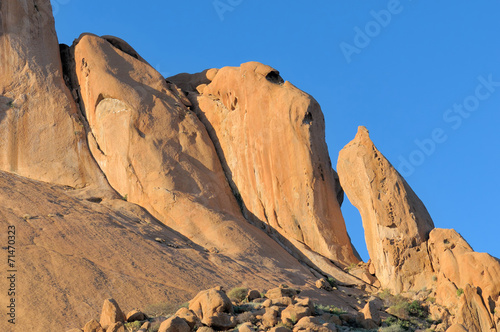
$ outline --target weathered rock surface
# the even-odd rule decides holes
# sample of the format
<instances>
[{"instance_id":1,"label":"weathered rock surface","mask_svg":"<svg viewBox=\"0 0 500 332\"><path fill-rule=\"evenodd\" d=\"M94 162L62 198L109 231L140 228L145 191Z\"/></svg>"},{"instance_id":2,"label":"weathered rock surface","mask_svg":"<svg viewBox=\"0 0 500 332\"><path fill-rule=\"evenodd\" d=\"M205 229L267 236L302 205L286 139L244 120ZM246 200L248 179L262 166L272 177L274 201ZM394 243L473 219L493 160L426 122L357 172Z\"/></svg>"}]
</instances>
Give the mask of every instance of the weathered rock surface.
<instances>
[{"instance_id":1,"label":"weathered rock surface","mask_svg":"<svg viewBox=\"0 0 500 332\"><path fill-rule=\"evenodd\" d=\"M419 289L427 285L427 273L432 271L427 253L426 242L430 231L435 227L432 220L423 204L406 182L374 145L370 138L366 128L360 127L354 140L340 151L337 168L341 184L353 205L357 207L362 217L368 251L375 269L375 273L383 288L387 288L399 292L415 287Z\"/></svg>"},{"instance_id":2,"label":"weathered rock surface","mask_svg":"<svg viewBox=\"0 0 500 332\"><path fill-rule=\"evenodd\" d=\"M367 245L375 275L380 280L382 287L392 289L397 293L403 291L418 291L425 287L433 290L437 303L447 307L455 318L455 322L472 331L489 331L496 328L495 313L500 295L500 263L498 259L484 253L476 253L462 237L454 230L434 229L433 223L422 203L400 175L376 148L370 139L366 128L360 127L354 140L339 153L338 170L341 183L350 200L361 212Z\"/></svg>"},{"instance_id":3,"label":"weathered rock surface","mask_svg":"<svg viewBox=\"0 0 500 332\"><path fill-rule=\"evenodd\" d=\"M90 154L88 149L81 115L63 79L59 47L55 30L50 1L46 0L34 2L29 0L2 1L0 11L0 117L0 170L16 173L31 178L48 182L82 188L90 185L103 189L109 189L105 179Z\"/></svg>"},{"instance_id":4,"label":"weathered rock surface","mask_svg":"<svg viewBox=\"0 0 500 332\"><path fill-rule=\"evenodd\" d=\"M213 140L231 187L246 218L279 238L289 250L297 250L297 244L304 244L313 251L342 264L347 264L358 261L354 253L339 206L337 196L342 191L336 184L336 172L332 169L324 137L324 119L319 105L312 97L301 91L288 82L284 82L275 69L256 62L249 62L238 67L224 67L218 71L211 82L198 89L201 94L196 99L194 91L189 91L192 103L197 105L196 110ZM187 86L187 78L170 77L171 81ZM201 82L198 74L193 77L193 86Z\"/></svg>"}]
</instances>

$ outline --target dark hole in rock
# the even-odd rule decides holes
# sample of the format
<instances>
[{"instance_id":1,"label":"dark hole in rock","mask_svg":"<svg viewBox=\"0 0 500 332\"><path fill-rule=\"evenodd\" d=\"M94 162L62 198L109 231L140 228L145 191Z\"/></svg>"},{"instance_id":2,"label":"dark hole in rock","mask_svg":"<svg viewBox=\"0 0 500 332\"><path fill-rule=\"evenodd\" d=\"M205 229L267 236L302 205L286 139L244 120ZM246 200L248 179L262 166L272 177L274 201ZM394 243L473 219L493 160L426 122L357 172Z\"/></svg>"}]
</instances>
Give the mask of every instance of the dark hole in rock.
<instances>
[{"instance_id":1,"label":"dark hole in rock","mask_svg":"<svg viewBox=\"0 0 500 332\"><path fill-rule=\"evenodd\" d=\"M303 122L303 124L311 124L313 120L312 114L309 112L307 112L304 117Z\"/></svg>"},{"instance_id":2,"label":"dark hole in rock","mask_svg":"<svg viewBox=\"0 0 500 332\"><path fill-rule=\"evenodd\" d=\"M284 83L284 81L282 77L280 76L278 71L272 71L267 74L266 79L270 82L276 84L280 84L280 85Z\"/></svg>"}]
</instances>

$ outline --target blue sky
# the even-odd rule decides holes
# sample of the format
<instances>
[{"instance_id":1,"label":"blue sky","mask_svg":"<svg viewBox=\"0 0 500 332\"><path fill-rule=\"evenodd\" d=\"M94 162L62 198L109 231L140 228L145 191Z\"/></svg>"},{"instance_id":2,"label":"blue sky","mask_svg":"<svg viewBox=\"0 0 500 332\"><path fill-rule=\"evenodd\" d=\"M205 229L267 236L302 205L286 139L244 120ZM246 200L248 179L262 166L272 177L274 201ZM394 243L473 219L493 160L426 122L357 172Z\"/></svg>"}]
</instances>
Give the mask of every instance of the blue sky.
<instances>
[{"instance_id":1,"label":"blue sky","mask_svg":"<svg viewBox=\"0 0 500 332\"><path fill-rule=\"evenodd\" d=\"M498 172L500 160L500 143L498 131L500 124L500 2L496 0L468 1L375 0L369 1L342 0L307 3L303 1L221 0L149 1L143 2L124 0L52 0L59 42L69 44L83 32L114 35L126 40L152 65L166 77L182 72L198 72L207 68L233 66L249 61L258 61L272 66L281 72L282 77L315 97L321 105L325 115L327 141L332 162L335 166L338 153L354 136L359 125L365 125L378 148L404 176L427 207L437 228L455 228L476 250L500 257L500 221L498 216L500 179ZM347 201L342 208L350 236L363 258L368 260L360 215Z\"/></svg>"}]
</instances>

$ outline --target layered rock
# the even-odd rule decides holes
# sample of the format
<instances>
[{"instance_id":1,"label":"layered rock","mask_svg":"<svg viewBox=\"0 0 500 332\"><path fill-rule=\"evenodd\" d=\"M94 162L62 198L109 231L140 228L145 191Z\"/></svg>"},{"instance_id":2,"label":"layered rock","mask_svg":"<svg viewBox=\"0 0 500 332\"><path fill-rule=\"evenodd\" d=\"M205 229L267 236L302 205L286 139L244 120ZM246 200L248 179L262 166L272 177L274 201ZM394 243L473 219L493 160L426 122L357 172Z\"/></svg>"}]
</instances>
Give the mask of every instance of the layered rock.
<instances>
[{"instance_id":1,"label":"layered rock","mask_svg":"<svg viewBox=\"0 0 500 332\"><path fill-rule=\"evenodd\" d=\"M188 90L192 102L197 108L198 115L207 128L216 148L231 187L246 218L276 236L289 251L296 249L307 256L311 251L342 264L349 264L358 261L352 247L339 206L343 192L336 183L336 173L332 169L324 137L324 118L318 103L310 96L282 79L277 71L270 67L251 61L238 67L225 67L217 71L208 71L205 76L211 79L208 83L200 78L199 74L192 76L191 82L185 75L168 78Z\"/></svg>"},{"instance_id":2,"label":"layered rock","mask_svg":"<svg viewBox=\"0 0 500 332\"><path fill-rule=\"evenodd\" d=\"M57 38L49 0L33 1L28 0L2 1L0 5L0 99L0 170L15 173L38 180L77 187L85 187L91 185L103 188L108 188L105 180L88 151L82 119L70 93L64 82Z\"/></svg>"},{"instance_id":3,"label":"layered rock","mask_svg":"<svg viewBox=\"0 0 500 332\"><path fill-rule=\"evenodd\" d=\"M354 140L347 145L340 153L337 168L342 186L353 205L357 207L361 214L368 251L378 279L383 287L399 292L413 288L419 289L428 284L428 276L426 272L432 272L427 252L426 241L434 225L432 220L423 204L403 178L373 144L365 127L360 127Z\"/></svg>"}]
</instances>

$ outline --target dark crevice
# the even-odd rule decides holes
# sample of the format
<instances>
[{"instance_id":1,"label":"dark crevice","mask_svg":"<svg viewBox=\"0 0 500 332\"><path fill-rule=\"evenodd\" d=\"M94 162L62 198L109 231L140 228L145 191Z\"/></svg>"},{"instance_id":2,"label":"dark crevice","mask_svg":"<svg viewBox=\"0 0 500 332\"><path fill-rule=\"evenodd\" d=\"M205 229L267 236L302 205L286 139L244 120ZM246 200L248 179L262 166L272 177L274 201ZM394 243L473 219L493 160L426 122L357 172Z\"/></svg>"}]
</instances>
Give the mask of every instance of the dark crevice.
<instances>
[{"instance_id":1,"label":"dark crevice","mask_svg":"<svg viewBox=\"0 0 500 332\"><path fill-rule=\"evenodd\" d=\"M313 118L311 113L308 111L305 115L303 120L303 124L305 124L309 125L313 122Z\"/></svg>"}]
</instances>

